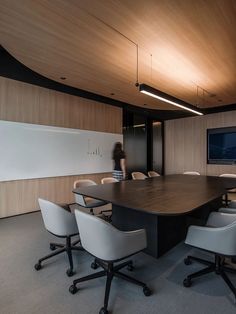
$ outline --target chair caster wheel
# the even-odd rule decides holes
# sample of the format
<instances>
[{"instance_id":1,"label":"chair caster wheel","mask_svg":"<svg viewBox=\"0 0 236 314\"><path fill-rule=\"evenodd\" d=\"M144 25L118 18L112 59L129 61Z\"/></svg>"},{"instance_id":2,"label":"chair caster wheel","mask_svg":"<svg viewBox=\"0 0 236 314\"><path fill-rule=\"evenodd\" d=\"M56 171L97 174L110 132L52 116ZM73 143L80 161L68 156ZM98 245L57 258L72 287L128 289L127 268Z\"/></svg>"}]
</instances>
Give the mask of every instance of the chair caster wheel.
<instances>
[{"instance_id":1,"label":"chair caster wheel","mask_svg":"<svg viewBox=\"0 0 236 314\"><path fill-rule=\"evenodd\" d=\"M99 314L108 314L109 313L108 310L107 311L104 307L100 309Z\"/></svg>"},{"instance_id":2,"label":"chair caster wheel","mask_svg":"<svg viewBox=\"0 0 236 314\"><path fill-rule=\"evenodd\" d=\"M76 273L72 271L74 270L68 269L66 272L67 276L70 277L74 275Z\"/></svg>"},{"instance_id":3,"label":"chair caster wheel","mask_svg":"<svg viewBox=\"0 0 236 314\"><path fill-rule=\"evenodd\" d=\"M92 262L91 264L91 268L95 270L100 266L95 262Z\"/></svg>"},{"instance_id":4,"label":"chair caster wheel","mask_svg":"<svg viewBox=\"0 0 236 314\"><path fill-rule=\"evenodd\" d=\"M71 285L69 288L69 291L71 294L75 294L78 290L78 289L75 285Z\"/></svg>"},{"instance_id":5,"label":"chair caster wheel","mask_svg":"<svg viewBox=\"0 0 236 314\"><path fill-rule=\"evenodd\" d=\"M35 270L37 270L37 271L41 269L42 267L41 263L38 263L34 265Z\"/></svg>"},{"instance_id":6,"label":"chair caster wheel","mask_svg":"<svg viewBox=\"0 0 236 314\"><path fill-rule=\"evenodd\" d=\"M153 293L152 292L146 285L143 289L143 292L145 296L149 296Z\"/></svg>"},{"instance_id":7,"label":"chair caster wheel","mask_svg":"<svg viewBox=\"0 0 236 314\"><path fill-rule=\"evenodd\" d=\"M184 287L189 287L193 284L192 283L191 279L187 278L185 279L184 279L183 283Z\"/></svg>"},{"instance_id":8,"label":"chair caster wheel","mask_svg":"<svg viewBox=\"0 0 236 314\"><path fill-rule=\"evenodd\" d=\"M192 263L192 262L189 257L188 257L184 259L184 264L187 265L193 264Z\"/></svg>"},{"instance_id":9,"label":"chair caster wheel","mask_svg":"<svg viewBox=\"0 0 236 314\"><path fill-rule=\"evenodd\" d=\"M127 267L128 272L129 271L133 271L134 269L134 268L133 264L129 264Z\"/></svg>"},{"instance_id":10,"label":"chair caster wheel","mask_svg":"<svg viewBox=\"0 0 236 314\"><path fill-rule=\"evenodd\" d=\"M50 250L54 251L56 248L56 246L54 244L50 244Z\"/></svg>"}]
</instances>

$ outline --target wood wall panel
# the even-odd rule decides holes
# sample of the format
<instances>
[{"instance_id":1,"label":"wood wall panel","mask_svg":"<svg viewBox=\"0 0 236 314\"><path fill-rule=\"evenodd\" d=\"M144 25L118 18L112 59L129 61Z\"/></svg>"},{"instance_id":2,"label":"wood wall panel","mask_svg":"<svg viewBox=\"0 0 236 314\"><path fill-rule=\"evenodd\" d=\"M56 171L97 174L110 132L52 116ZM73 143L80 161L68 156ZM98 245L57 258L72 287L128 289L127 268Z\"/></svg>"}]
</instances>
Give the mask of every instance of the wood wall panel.
<instances>
[{"instance_id":1,"label":"wood wall panel","mask_svg":"<svg viewBox=\"0 0 236 314\"><path fill-rule=\"evenodd\" d=\"M122 110L119 108L74 96L28 84L0 77L0 119L5 120L54 126L73 128L113 133L122 133Z\"/></svg>"},{"instance_id":2,"label":"wood wall panel","mask_svg":"<svg viewBox=\"0 0 236 314\"><path fill-rule=\"evenodd\" d=\"M88 178L93 180L99 184L102 178L111 175L107 173L104 174L93 174L77 176L73 176L59 177L36 179L22 180L3 182L0 183L0 218L11 216L23 213L31 212L39 209L37 201L39 197L47 199L55 202L62 203L74 203L74 195L72 192L73 186L73 182L78 179L83 179Z\"/></svg>"},{"instance_id":3,"label":"wood wall panel","mask_svg":"<svg viewBox=\"0 0 236 314\"><path fill-rule=\"evenodd\" d=\"M122 109L93 101L62 93L32 85L0 77L0 120L4 120L36 124L82 129L122 134ZM38 209L37 198L42 197L57 202L73 202L73 196L72 192L73 182L79 178L90 178L98 183L102 177L110 175L109 174L91 174L79 176L71 176L23 180L4 182L0 182L0 218L33 211Z\"/></svg>"},{"instance_id":4,"label":"wood wall panel","mask_svg":"<svg viewBox=\"0 0 236 314\"><path fill-rule=\"evenodd\" d=\"M204 175L218 175L224 173L236 173L236 165L217 165L207 164L207 129L212 128L236 126L236 111L227 112L219 113L198 117L185 118L176 120L165 121L165 174L183 173L185 171L198 171Z\"/></svg>"}]
</instances>

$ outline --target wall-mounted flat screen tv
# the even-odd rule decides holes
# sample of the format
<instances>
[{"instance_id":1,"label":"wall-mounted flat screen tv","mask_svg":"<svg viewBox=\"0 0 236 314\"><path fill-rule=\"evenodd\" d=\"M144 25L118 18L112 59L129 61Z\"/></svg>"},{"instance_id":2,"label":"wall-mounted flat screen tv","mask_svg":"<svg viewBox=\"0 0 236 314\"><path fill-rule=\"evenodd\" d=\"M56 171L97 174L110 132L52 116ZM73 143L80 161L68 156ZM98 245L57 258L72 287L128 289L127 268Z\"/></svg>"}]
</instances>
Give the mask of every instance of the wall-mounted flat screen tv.
<instances>
[{"instance_id":1,"label":"wall-mounted flat screen tv","mask_svg":"<svg viewBox=\"0 0 236 314\"><path fill-rule=\"evenodd\" d=\"M236 127L228 127L226 128L208 129L207 132L207 163L212 164L236 164Z\"/></svg>"}]
</instances>

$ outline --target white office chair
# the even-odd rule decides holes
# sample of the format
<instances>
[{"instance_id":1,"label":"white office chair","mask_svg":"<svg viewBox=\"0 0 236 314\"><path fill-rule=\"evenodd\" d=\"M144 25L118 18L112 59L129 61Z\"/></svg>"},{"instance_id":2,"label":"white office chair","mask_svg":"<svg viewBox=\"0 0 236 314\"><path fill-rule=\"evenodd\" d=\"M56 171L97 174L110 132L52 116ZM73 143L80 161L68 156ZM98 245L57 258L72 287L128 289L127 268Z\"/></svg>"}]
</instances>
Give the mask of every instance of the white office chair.
<instances>
[{"instance_id":1,"label":"white office chair","mask_svg":"<svg viewBox=\"0 0 236 314\"><path fill-rule=\"evenodd\" d=\"M104 314L108 313L107 309L111 283L114 276L125 280L142 287L143 289L143 293L147 296L151 295L151 290L143 283L127 275L120 272L121 269L127 266L130 271L133 267L131 259L115 266L115 263L120 261L146 248L146 233L144 229L137 230L128 232L124 232L117 229L110 224L95 216L93 216L79 210L75 210L75 214L80 232L81 242L85 250L95 257L95 263L93 262L91 266L95 269L99 264L103 269L102 271L74 280L72 285L70 286L69 291L74 295L78 290L76 284L89 280L105 276L107 277L104 304L99 313Z\"/></svg>"},{"instance_id":2,"label":"white office chair","mask_svg":"<svg viewBox=\"0 0 236 314\"><path fill-rule=\"evenodd\" d=\"M75 203L85 208L89 209L91 214L94 214L94 208L95 208L106 205L107 203L107 202L95 199L81 195L82 194L75 193ZM97 185L94 181L87 179L79 179L81 180L76 180L73 185L74 189L84 187L90 186Z\"/></svg>"},{"instance_id":3,"label":"white office chair","mask_svg":"<svg viewBox=\"0 0 236 314\"><path fill-rule=\"evenodd\" d=\"M120 182L118 180L112 177L105 177L107 178L102 178L101 181L102 184L106 184Z\"/></svg>"},{"instance_id":4,"label":"white office chair","mask_svg":"<svg viewBox=\"0 0 236 314\"><path fill-rule=\"evenodd\" d=\"M236 174L222 174L218 176L221 177L225 177L232 178L236 178Z\"/></svg>"},{"instance_id":5,"label":"white office chair","mask_svg":"<svg viewBox=\"0 0 236 314\"><path fill-rule=\"evenodd\" d=\"M228 199L228 193L236 193L236 188L228 190L223 199L223 200L228 207L236 208L236 200L230 201ZM236 174L228 174L227 173L219 175L219 177L234 178L236 179Z\"/></svg>"},{"instance_id":6,"label":"white office chair","mask_svg":"<svg viewBox=\"0 0 236 314\"><path fill-rule=\"evenodd\" d=\"M132 172L132 174L131 175L133 180L143 180L147 178L147 176L141 172Z\"/></svg>"},{"instance_id":7,"label":"white office chair","mask_svg":"<svg viewBox=\"0 0 236 314\"><path fill-rule=\"evenodd\" d=\"M195 171L187 171L182 174L186 175L200 175L200 173Z\"/></svg>"},{"instance_id":8,"label":"white office chair","mask_svg":"<svg viewBox=\"0 0 236 314\"><path fill-rule=\"evenodd\" d=\"M235 207L221 207L218 211L218 212L232 214L236 214L236 204ZM229 206L231 204L230 202ZM233 202L235 202L234 200Z\"/></svg>"},{"instance_id":9,"label":"white office chair","mask_svg":"<svg viewBox=\"0 0 236 314\"><path fill-rule=\"evenodd\" d=\"M70 212L69 208L66 209L59 205L53 203L49 201L42 199L38 199L39 204L44 224L47 231L56 236L62 238L66 238L66 244L50 243L50 249L54 252L38 260L38 264L35 264L35 268L38 272L42 267L42 262L65 251L68 256L70 267L66 272L68 276L72 276L74 273L73 269L73 265L72 250L83 250L81 246L74 246L81 241L79 239L72 243L71 242L71 238L79 234L79 233L74 213Z\"/></svg>"},{"instance_id":10,"label":"white office chair","mask_svg":"<svg viewBox=\"0 0 236 314\"><path fill-rule=\"evenodd\" d=\"M107 178L102 178L101 181L102 184L105 184L116 183L120 181L112 177L105 177ZM112 222L112 209L107 209L109 210L102 210L101 213L102 214L109 212L110 212L110 215L106 215L105 217L108 222Z\"/></svg>"},{"instance_id":11,"label":"white office chair","mask_svg":"<svg viewBox=\"0 0 236 314\"><path fill-rule=\"evenodd\" d=\"M155 171L148 171L148 176L151 177L157 177L161 175Z\"/></svg>"},{"instance_id":12,"label":"white office chair","mask_svg":"<svg viewBox=\"0 0 236 314\"><path fill-rule=\"evenodd\" d=\"M236 270L230 268L224 265L224 256L231 257L236 256L236 215L232 214L222 213L216 212L212 212L209 217L207 223L206 227L194 226L189 227L185 243L194 247L213 253L215 257L215 262L212 262L195 257L189 255L184 261L186 265L191 264L192 260L207 265L207 267L199 271L189 275L184 279L183 284L186 287L190 287L192 283L192 279L209 273L214 272L222 277L225 282L233 293L236 299L236 289L233 285L229 278L226 274L226 272L232 272L236 273Z\"/></svg>"}]
</instances>

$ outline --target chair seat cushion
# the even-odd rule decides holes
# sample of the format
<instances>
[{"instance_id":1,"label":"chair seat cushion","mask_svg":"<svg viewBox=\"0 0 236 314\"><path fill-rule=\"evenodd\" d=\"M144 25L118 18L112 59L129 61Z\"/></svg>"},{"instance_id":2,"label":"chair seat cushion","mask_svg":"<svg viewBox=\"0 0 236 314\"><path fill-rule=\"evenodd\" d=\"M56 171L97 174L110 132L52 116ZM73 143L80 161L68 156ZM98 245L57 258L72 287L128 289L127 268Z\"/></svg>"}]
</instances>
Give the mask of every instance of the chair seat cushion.
<instances>
[{"instance_id":1,"label":"chair seat cushion","mask_svg":"<svg viewBox=\"0 0 236 314\"><path fill-rule=\"evenodd\" d=\"M107 202L95 199L89 197L85 197L84 199L86 204L86 208L93 208L105 205L107 204Z\"/></svg>"}]
</instances>

